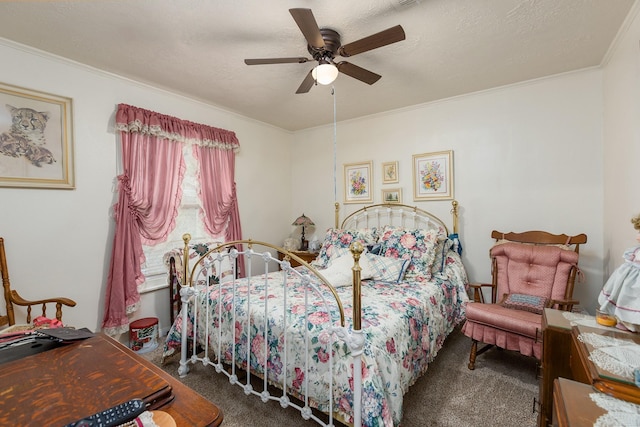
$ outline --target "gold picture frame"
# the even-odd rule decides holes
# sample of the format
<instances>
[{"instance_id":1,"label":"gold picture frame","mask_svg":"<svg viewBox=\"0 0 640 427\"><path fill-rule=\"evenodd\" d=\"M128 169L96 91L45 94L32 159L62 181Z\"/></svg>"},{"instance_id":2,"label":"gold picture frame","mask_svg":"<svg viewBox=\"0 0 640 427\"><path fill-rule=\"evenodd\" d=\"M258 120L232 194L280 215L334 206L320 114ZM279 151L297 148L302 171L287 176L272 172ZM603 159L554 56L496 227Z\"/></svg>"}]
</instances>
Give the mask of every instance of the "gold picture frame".
<instances>
[{"instance_id":1,"label":"gold picture frame","mask_svg":"<svg viewBox=\"0 0 640 427\"><path fill-rule=\"evenodd\" d=\"M386 184L399 183L398 170L398 161L393 161L389 162L382 162L382 183Z\"/></svg>"},{"instance_id":2,"label":"gold picture frame","mask_svg":"<svg viewBox=\"0 0 640 427\"><path fill-rule=\"evenodd\" d=\"M72 99L30 89L0 83L0 187L44 188L53 189L75 189L72 114Z\"/></svg>"},{"instance_id":3,"label":"gold picture frame","mask_svg":"<svg viewBox=\"0 0 640 427\"><path fill-rule=\"evenodd\" d=\"M382 203L389 204L402 204L402 188L394 188L392 189L382 189Z\"/></svg>"},{"instance_id":4,"label":"gold picture frame","mask_svg":"<svg viewBox=\"0 0 640 427\"><path fill-rule=\"evenodd\" d=\"M372 161L367 162L344 164L344 203L373 203Z\"/></svg>"},{"instance_id":5,"label":"gold picture frame","mask_svg":"<svg viewBox=\"0 0 640 427\"><path fill-rule=\"evenodd\" d=\"M454 195L453 174L453 150L419 154L413 155L413 181L414 201L429 200L446 200L453 199Z\"/></svg>"}]
</instances>

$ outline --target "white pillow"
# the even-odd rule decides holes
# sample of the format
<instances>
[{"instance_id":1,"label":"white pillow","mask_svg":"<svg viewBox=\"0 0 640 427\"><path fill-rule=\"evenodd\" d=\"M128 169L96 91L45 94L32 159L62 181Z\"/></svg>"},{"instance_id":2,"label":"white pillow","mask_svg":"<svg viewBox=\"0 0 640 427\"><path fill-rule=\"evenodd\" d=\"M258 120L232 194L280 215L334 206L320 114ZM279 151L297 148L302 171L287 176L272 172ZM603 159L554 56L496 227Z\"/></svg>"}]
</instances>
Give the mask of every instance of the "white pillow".
<instances>
[{"instance_id":1,"label":"white pillow","mask_svg":"<svg viewBox=\"0 0 640 427\"><path fill-rule=\"evenodd\" d=\"M353 273L352 269L354 264L354 260L352 254L348 253L332 260L330 266L325 269L319 271L324 277L334 288L338 288L352 285L353 281ZM372 275L372 271L370 263L366 256L361 256L359 263L361 268L361 280L371 279Z\"/></svg>"},{"instance_id":2,"label":"white pillow","mask_svg":"<svg viewBox=\"0 0 640 427\"><path fill-rule=\"evenodd\" d=\"M343 248L335 247L327 261L327 268L331 266L335 261L341 258L346 256L350 258L351 258L351 262L353 265L353 256L349 248Z\"/></svg>"}]
</instances>

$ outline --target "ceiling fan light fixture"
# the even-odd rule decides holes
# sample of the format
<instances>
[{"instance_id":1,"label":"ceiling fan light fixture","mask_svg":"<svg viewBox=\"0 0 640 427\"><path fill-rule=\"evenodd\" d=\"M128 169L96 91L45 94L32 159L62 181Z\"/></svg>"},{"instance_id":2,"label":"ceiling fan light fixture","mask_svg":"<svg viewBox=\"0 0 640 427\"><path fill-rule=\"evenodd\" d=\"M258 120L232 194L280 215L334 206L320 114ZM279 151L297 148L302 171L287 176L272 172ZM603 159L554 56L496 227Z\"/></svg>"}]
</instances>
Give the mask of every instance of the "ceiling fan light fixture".
<instances>
[{"instance_id":1,"label":"ceiling fan light fixture","mask_svg":"<svg viewBox=\"0 0 640 427\"><path fill-rule=\"evenodd\" d=\"M328 85L334 82L337 77L339 73L338 69L334 64L330 63L321 63L312 70L312 75L315 81L320 84L324 85Z\"/></svg>"}]
</instances>

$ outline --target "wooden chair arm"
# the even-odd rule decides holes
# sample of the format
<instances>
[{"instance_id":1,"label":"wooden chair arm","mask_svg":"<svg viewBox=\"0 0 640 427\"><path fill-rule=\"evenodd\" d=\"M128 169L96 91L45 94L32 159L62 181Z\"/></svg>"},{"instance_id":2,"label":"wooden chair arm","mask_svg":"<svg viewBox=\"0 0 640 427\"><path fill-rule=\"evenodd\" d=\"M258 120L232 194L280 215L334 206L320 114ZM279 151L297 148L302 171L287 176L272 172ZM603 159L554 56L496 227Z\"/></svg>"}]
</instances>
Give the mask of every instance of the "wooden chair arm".
<instances>
[{"instance_id":1,"label":"wooden chair arm","mask_svg":"<svg viewBox=\"0 0 640 427\"><path fill-rule=\"evenodd\" d=\"M12 300L15 304L23 306L30 305L42 304L53 303L60 303L66 306L73 307L76 305L76 302L68 298L62 297L51 298L39 300L26 300L19 295L16 290L11 291L12 296Z\"/></svg>"},{"instance_id":2,"label":"wooden chair arm","mask_svg":"<svg viewBox=\"0 0 640 427\"><path fill-rule=\"evenodd\" d=\"M494 287L494 285L485 283L469 283L468 286L472 288L493 287Z\"/></svg>"},{"instance_id":3,"label":"wooden chair arm","mask_svg":"<svg viewBox=\"0 0 640 427\"><path fill-rule=\"evenodd\" d=\"M549 301L549 307L552 307L557 305L559 310L566 311L572 311L574 305L580 304L578 300L571 299L565 300L553 300L553 299Z\"/></svg>"},{"instance_id":4,"label":"wooden chair arm","mask_svg":"<svg viewBox=\"0 0 640 427\"><path fill-rule=\"evenodd\" d=\"M14 304L27 307L27 323L31 323L31 306L42 305L42 316L46 317L46 304L56 304L56 318L61 321L62 319L62 305L70 307L74 307L77 303L69 298L61 297L36 300L27 300L21 297L15 290L11 290L11 300Z\"/></svg>"},{"instance_id":5,"label":"wooden chair arm","mask_svg":"<svg viewBox=\"0 0 640 427\"><path fill-rule=\"evenodd\" d=\"M488 287L489 288L495 288L495 285L491 284L483 283L469 283L469 288L473 290L473 301L476 302L485 303L484 296L482 292L482 288ZM493 290L492 293L493 295Z\"/></svg>"}]
</instances>

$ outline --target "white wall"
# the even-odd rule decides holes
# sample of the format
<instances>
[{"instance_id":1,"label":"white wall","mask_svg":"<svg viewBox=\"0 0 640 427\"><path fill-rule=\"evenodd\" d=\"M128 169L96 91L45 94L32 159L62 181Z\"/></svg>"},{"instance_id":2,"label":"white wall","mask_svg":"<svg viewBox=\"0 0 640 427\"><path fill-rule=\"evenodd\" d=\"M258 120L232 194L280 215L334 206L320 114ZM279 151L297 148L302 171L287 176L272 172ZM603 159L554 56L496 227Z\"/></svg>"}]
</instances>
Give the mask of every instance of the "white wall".
<instances>
[{"instance_id":1,"label":"white wall","mask_svg":"<svg viewBox=\"0 0 640 427\"><path fill-rule=\"evenodd\" d=\"M117 151L118 144L113 130L114 114L118 103L126 103L184 119L230 130L236 132L242 148L236 159L236 179L244 237L277 242L291 229L287 224L292 194L281 189L289 187L291 134L284 131L208 105L66 61L0 39L0 82L72 98L74 111L76 190L67 190L0 188L0 236L5 238L12 287L28 299L45 296L66 296L76 300L77 307L65 310L64 321L72 325L98 330L102 321L105 289L112 244L114 223L111 217L111 207L116 199ZM161 329L168 328L169 309L167 289L142 295L141 308L132 319L149 316L159 317ZM283 211L287 218L282 222Z\"/></svg>"},{"instance_id":2,"label":"white wall","mask_svg":"<svg viewBox=\"0 0 640 427\"><path fill-rule=\"evenodd\" d=\"M400 184L387 184L384 188L402 187L404 203L435 211L450 223L450 201L413 203L412 154L448 150L454 150L455 197L460 203L460 227L465 259L471 281L486 281L490 279L489 249L492 243L490 236L492 230L506 231L545 230L556 233L588 234L588 243L581 251L580 265L586 276L586 282L578 284L575 295L587 309L593 310L602 283L603 235L602 205L603 193L602 158L602 73L599 69L578 72L520 84L337 124L337 140L338 202L343 198L343 163L373 160L375 202L381 202L381 162L399 160ZM333 225L333 188L331 171L333 167L333 126L305 130L297 134L292 156L295 160L292 170L294 195L292 215L303 210L318 223L316 234L321 238L323 230ZM343 211L351 211L364 205L346 205ZM340 98L349 94L338 94L337 103L339 109Z\"/></svg>"},{"instance_id":3,"label":"white wall","mask_svg":"<svg viewBox=\"0 0 640 427\"><path fill-rule=\"evenodd\" d=\"M640 188L638 177L638 163L640 159L640 22L638 16L638 3L629 15L627 28L619 35L619 39L608 63L604 69L604 139L605 143L604 158L604 260L605 278L622 263L622 255L625 249L636 245L636 232L630 222L630 218L640 213Z\"/></svg>"}]
</instances>

